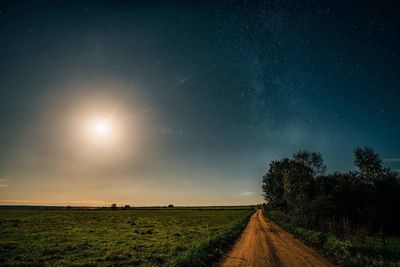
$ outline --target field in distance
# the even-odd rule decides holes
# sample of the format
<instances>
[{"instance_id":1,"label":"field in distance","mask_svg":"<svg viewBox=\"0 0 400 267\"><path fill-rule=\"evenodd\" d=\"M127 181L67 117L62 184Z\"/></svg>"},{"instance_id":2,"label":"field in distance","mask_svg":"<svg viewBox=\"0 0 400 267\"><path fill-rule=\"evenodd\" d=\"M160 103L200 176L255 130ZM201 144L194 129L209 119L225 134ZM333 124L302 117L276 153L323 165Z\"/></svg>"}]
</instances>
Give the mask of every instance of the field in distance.
<instances>
[{"instance_id":1,"label":"field in distance","mask_svg":"<svg viewBox=\"0 0 400 267\"><path fill-rule=\"evenodd\" d=\"M0 210L0 263L6 265L35 265L39 266L48 265L125 265L148 266L167 265L198 242L218 235L228 228L232 223L245 217L251 212L249 207L240 209L140 209L128 210L54 210L4 209Z\"/></svg>"}]
</instances>

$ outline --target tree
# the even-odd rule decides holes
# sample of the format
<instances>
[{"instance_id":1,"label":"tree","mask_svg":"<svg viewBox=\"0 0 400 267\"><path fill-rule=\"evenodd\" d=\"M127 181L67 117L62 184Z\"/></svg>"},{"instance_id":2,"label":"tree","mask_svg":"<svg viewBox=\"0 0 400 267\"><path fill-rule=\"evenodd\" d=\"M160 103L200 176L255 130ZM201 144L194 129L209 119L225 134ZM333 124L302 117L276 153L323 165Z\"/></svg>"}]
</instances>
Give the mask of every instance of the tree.
<instances>
[{"instance_id":1,"label":"tree","mask_svg":"<svg viewBox=\"0 0 400 267\"><path fill-rule=\"evenodd\" d=\"M118 204L114 203L111 205L111 209L116 210L117 209L117 205Z\"/></svg>"},{"instance_id":2,"label":"tree","mask_svg":"<svg viewBox=\"0 0 400 267\"><path fill-rule=\"evenodd\" d=\"M290 160L286 158L279 161L273 161L270 163L270 167L265 175L263 176L262 181L263 196L268 206L280 208L285 208L285 204L283 196L284 192L283 185L283 180L284 172L288 167Z\"/></svg>"},{"instance_id":3,"label":"tree","mask_svg":"<svg viewBox=\"0 0 400 267\"><path fill-rule=\"evenodd\" d=\"M283 198L288 212L293 216L293 220L304 226L308 225L310 221L313 221L313 218L311 218L310 209L311 208L310 204L313 196L314 180L313 174L313 170L302 163L291 160L289 162L288 168L285 170L283 178L283 187L284 191Z\"/></svg>"},{"instance_id":4,"label":"tree","mask_svg":"<svg viewBox=\"0 0 400 267\"><path fill-rule=\"evenodd\" d=\"M168 207L169 208L174 208L174 205L173 204L169 204Z\"/></svg>"},{"instance_id":5,"label":"tree","mask_svg":"<svg viewBox=\"0 0 400 267\"><path fill-rule=\"evenodd\" d=\"M312 152L312 153L305 150L301 150L298 152L293 154L293 159L297 162L302 163L306 166L312 169L314 176L318 176L324 174L326 170L326 165L325 165L323 160L321 154L316 152Z\"/></svg>"},{"instance_id":6,"label":"tree","mask_svg":"<svg viewBox=\"0 0 400 267\"><path fill-rule=\"evenodd\" d=\"M263 191L263 195L266 201L269 206L281 209L298 214L304 213L304 208L308 207L309 201L312 196L313 188L313 170L309 167L305 166L302 162L299 162L285 158L279 161L275 161L271 162L270 167L267 172L263 177L263 183L262 187Z\"/></svg>"},{"instance_id":7,"label":"tree","mask_svg":"<svg viewBox=\"0 0 400 267\"><path fill-rule=\"evenodd\" d=\"M324 174L326 168L319 153L311 153L303 150L294 154L292 159L284 159L271 162L262 182L263 195L268 205L282 210L295 225L309 227L345 236L352 233L354 229L363 229L377 233L398 235L400 231L399 227L400 223L400 178L398 174L390 169L384 167L378 154L368 147L354 149L355 162L359 170L345 173L336 172L328 175Z\"/></svg>"},{"instance_id":8,"label":"tree","mask_svg":"<svg viewBox=\"0 0 400 267\"><path fill-rule=\"evenodd\" d=\"M383 173L382 161L381 160L378 153L377 153L371 148L367 146L363 148L357 147L354 151L355 160L354 161L355 165L359 168L360 173L363 178L371 181L371 180L375 179Z\"/></svg>"}]
</instances>

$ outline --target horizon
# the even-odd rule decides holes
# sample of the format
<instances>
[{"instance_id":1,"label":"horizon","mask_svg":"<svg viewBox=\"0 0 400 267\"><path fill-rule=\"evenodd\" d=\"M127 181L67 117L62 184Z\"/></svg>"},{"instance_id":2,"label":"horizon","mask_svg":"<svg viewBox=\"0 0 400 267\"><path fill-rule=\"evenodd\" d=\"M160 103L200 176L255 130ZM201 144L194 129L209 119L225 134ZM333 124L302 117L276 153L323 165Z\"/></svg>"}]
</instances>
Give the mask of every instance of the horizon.
<instances>
[{"instance_id":1,"label":"horizon","mask_svg":"<svg viewBox=\"0 0 400 267\"><path fill-rule=\"evenodd\" d=\"M27 205L11 204L9 205L5 204L1 204L0 207L7 207L34 208L69 208L67 207L76 208L93 208L97 209L110 208L111 205L97 206L84 206L62 205ZM194 206L190 205L174 205L173 209L174 208L215 208L222 207L220 208L229 207L253 207L258 205L262 205L262 203L258 203L260 204L240 205L198 205ZM127 208L124 206L128 205L130 209L131 208L145 209L148 208L169 208L168 205L159 205L141 206L125 204L123 203L119 205L116 203L110 203L113 204L117 204L117 208Z\"/></svg>"}]
</instances>

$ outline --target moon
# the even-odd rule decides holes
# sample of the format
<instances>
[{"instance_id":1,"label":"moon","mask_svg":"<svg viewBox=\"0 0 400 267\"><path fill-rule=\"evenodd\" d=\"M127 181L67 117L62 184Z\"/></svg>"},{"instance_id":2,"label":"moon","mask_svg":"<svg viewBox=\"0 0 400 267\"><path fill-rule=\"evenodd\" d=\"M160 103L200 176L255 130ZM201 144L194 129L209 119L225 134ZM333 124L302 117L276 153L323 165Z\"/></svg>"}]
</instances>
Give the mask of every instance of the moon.
<instances>
[{"instance_id":1,"label":"moon","mask_svg":"<svg viewBox=\"0 0 400 267\"><path fill-rule=\"evenodd\" d=\"M99 122L95 127L95 131L96 135L106 135L109 131L109 125L105 122Z\"/></svg>"},{"instance_id":2,"label":"moon","mask_svg":"<svg viewBox=\"0 0 400 267\"><path fill-rule=\"evenodd\" d=\"M97 138L105 139L110 138L111 131L111 127L110 123L106 120L99 119L101 120L97 120L92 123L91 131L91 135Z\"/></svg>"}]
</instances>

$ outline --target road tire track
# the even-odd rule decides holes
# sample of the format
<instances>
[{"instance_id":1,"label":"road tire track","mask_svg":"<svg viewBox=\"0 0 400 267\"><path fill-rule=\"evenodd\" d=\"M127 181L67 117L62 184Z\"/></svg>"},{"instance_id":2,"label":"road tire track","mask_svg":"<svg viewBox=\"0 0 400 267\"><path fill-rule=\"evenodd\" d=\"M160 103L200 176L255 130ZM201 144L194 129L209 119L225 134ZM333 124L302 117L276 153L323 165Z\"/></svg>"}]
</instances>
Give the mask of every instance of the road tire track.
<instances>
[{"instance_id":1,"label":"road tire track","mask_svg":"<svg viewBox=\"0 0 400 267\"><path fill-rule=\"evenodd\" d=\"M304 267L308 266L323 267L333 267L334 265L314 250L304 244L285 231L279 226L270 220L265 218L261 209L253 214L241 236L236 242L230 252L224 258L221 263L221 267L265 267L269 266L278 267Z\"/></svg>"}]
</instances>

